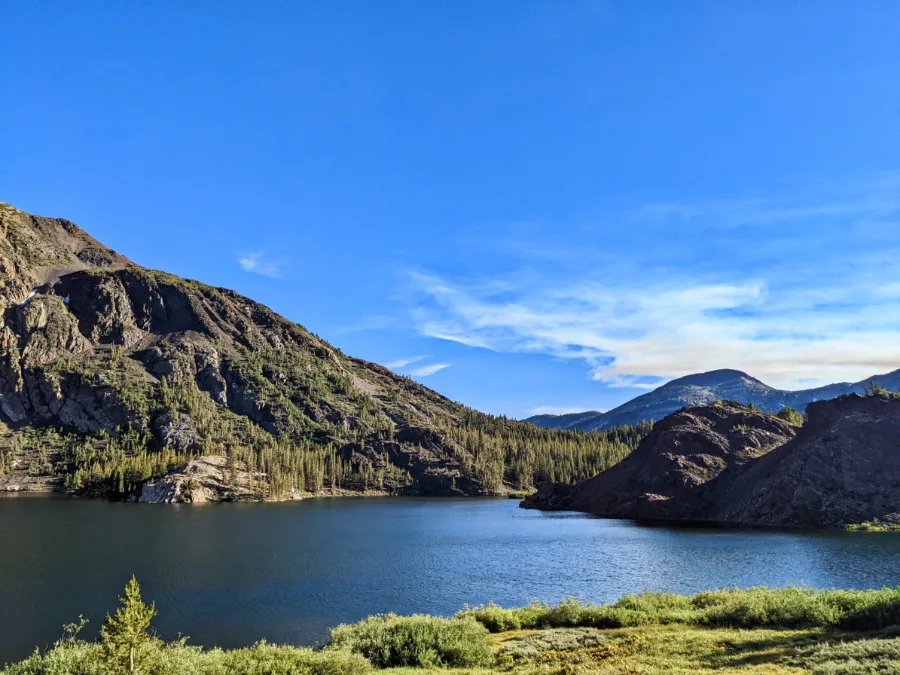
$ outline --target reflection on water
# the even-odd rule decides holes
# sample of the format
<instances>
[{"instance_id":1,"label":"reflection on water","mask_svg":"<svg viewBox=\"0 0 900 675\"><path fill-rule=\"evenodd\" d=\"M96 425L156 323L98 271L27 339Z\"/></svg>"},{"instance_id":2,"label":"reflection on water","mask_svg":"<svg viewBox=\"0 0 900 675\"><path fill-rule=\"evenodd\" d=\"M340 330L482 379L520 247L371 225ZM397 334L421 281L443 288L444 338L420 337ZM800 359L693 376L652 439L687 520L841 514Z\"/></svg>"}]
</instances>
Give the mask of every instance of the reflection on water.
<instances>
[{"instance_id":1,"label":"reflection on water","mask_svg":"<svg viewBox=\"0 0 900 675\"><path fill-rule=\"evenodd\" d=\"M380 612L451 614L465 604L496 603L519 606L534 598L553 603L568 595L599 603L645 589L687 593L730 586L806 584L815 587L871 588L900 585L900 536L885 534L790 532L688 528L645 527L628 521L606 520L569 513L544 513L518 509L515 500L322 499L280 504L232 504L197 506L136 505L74 498L0 498L0 662L19 658L58 637L61 625L84 613L95 632L132 574L138 575L146 599L157 601L157 627L167 639L183 632L194 644L233 646L263 639L305 645L326 639L328 627Z\"/></svg>"}]
</instances>

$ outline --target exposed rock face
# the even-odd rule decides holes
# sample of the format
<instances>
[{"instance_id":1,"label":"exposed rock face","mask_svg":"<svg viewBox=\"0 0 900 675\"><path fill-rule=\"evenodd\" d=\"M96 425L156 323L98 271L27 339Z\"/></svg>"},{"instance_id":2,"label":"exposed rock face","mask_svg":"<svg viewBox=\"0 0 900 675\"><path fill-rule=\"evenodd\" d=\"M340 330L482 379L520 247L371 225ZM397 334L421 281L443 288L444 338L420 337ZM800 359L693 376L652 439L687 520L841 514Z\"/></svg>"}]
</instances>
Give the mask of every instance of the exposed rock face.
<instances>
[{"instance_id":1,"label":"exposed rock face","mask_svg":"<svg viewBox=\"0 0 900 675\"><path fill-rule=\"evenodd\" d=\"M182 413L173 413L166 411L158 416L154 424L158 437L163 444L178 451L185 452L195 449L199 442L200 438L193 420L189 415Z\"/></svg>"},{"instance_id":2,"label":"exposed rock face","mask_svg":"<svg viewBox=\"0 0 900 675\"><path fill-rule=\"evenodd\" d=\"M808 420L795 439L758 460L718 488L712 519L726 522L788 526L835 526L873 520L892 522L900 508L900 399L892 397L849 395L832 400L813 403L807 409Z\"/></svg>"},{"instance_id":3,"label":"exposed rock face","mask_svg":"<svg viewBox=\"0 0 900 675\"><path fill-rule=\"evenodd\" d=\"M137 434L135 442L188 455L251 445L257 453L278 443L338 446L334 455L352 464L348 471L368 467L359 479L364 489L371 480L388 489L426 492L481 491L479 483L463 477L454 446L445 436L428 431L435 420L450 426L464 414L464 408L379 366L348 358L298 325L233 292L140 267L103 246L69 221L32 216L0 203L0 469L24 471L21 461L14 461L22 431L48 424L78 433L118 439L127 432ZM210 487L217 460L205 459L184 469L200 482L191 499L213 498L223 491ZM162 500L183 499L187 479L177 473L148 490L157 497L160 490L169 495ZM21 477L5 481L11 485L32 484ZM101 451L104 439L87 441ZM333 470L333 459L321 458Z\"/></svg>"},{"instance_id":4,"label":"exposed rock face","mask_svg":"<svg viewBox=\"0 0 900 675\"><path fill-rule=\"evenodd\" d=\"M228 459L222 456L205 456L191 461L167 475L157 482L145 484L142 488L138 500L143 503L201 503L227 500L232 501L251 500L258 498L258 486L264 486L264 476L258 474L252 475L243 470L231 470Z\"/></svg>"},{"instance_id":5,"label":"exposed rock face","mask_svg":"<svg viewBox=\"0 0 900 675\"><path fill-rule=\"evenodd\" d=\"M238 293L141 267L100 244L68 220L35 217L0 202L0 486L50 485L127 500L140 493L155 501L231 498L216 484L217 456L228 456L228 471L239 465L269 481L269 491L254 490L254 494L290 496L295 490L378 491L411 494L486 494L504 490L504 472L491 474L474 454L498 451L489 427L517 426L516 422L489 419L383 367L347 356L313 334ZM144 489L142 484L172 469L173 475ZM521 433L535 433L532 425L520 425ZM465 434L478 435L478 444Z\"/></svg>"},{"instance_id":6,"label":"exposed rock face","mask_svg":"<svg viewBox=\"0 0 900 675\"><path fill-rule=\"evenodd\" d=\"M794 437L795 428L781 420L762 413L751 411L738 403L722 402L717 404L686 409L671 415L654 425L653 430L629 457L595 477L576 485L545 485L522 503L523 507L583 511L610 517L649 519L704 519L710 508L703 489L727 469L739 467Z\"/></svg>"},{"instance_id":7,"label":"exposed rock face","mask_svg":"<svg viewBox=\"0 0 900 675\"><path fill-rule=\"evenodd\" d=\"M873 520L894 521L900 504L900 398L889 396L859 396L855 394L810 404L807 410L808 420L797 432L781 420L729 403L685 409L660 421L632 455L600 475L576 485L543 485L536 495L523 500L522 507L555 510L578 510L609 517L668 520L684 520L753 525L804 527L831 527Z\"/></svg>"}]
</instances>

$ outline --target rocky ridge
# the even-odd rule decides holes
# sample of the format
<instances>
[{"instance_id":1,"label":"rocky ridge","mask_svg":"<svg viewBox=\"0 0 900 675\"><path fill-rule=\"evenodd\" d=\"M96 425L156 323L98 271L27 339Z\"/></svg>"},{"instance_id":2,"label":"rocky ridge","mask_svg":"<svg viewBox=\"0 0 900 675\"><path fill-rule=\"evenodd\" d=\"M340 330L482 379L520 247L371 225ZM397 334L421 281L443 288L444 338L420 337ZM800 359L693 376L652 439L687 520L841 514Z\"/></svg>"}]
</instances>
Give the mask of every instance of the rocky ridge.
<instances>
[{"instance_id":1,"label":"rocky ridge","mask_svg":"<svg viewBox=\"0 0 900 675\"><path fill-rule=\"evenodd\" d=\"M688 408L668 416L654 425L651 432L628 458L599 475L575 485L542 484L537 494L522 503L527 507L583 511L608 517L648 519L702 519L710 507L704 496L708 485L729 469L741 466L794 438L795 428L786 422L728 401L710 405Z\"/></svg>"},{"instance_id":2,"label":"rocky ridge","mask_svg":"<svg viewBox=\"0 0 900 675\"><path fill-rule=\"evenodd\" d=\"M286 498L303 494L344 491L431 494L487 494L527 485L550 469L524 450L532 438L542 447L565 447L585 455L571 465L601 465L629 452L625 438L543 431L529 425L477 413L379 365L349 357L311 332L233 291L141 267L95 240L69 220L33 216L0 202L0 490L62 488L88 494L138 498L147 483L157 483L161 501L184 496L177 475L185 472L206 476L204 499L245 498L212 477L225 456L229 473L258 477L247 482L255 498Z\"/></svg>"},{"instance_id":3,"label":"rocky ridge","mask_svg":"<svg viewBox=\"0 0 900 675\"><path fill-rule=\"evenodd\" d=\"M900 398L883 393L862 397L854 394L809 404L806 423L797 429L782 420L730 401L682 410L662 419L627 459L592 478L574 485L542 484L537 493L521 502L524 508L583 511L606 517L669 521L688 521L767 526L806 527L834 527L868 521L894 522L900 507Z\"/></svg>"}]
</instances>

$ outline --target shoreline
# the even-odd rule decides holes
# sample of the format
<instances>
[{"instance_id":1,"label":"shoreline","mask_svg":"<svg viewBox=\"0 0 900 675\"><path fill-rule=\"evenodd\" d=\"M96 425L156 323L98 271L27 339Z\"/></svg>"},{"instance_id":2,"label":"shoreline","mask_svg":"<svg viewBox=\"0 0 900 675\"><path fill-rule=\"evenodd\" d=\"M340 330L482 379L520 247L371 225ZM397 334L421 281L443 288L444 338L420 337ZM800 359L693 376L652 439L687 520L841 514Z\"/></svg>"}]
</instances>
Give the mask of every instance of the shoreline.
<instances>
[{"instance_id":1,"label":"shoreline","mask_svg":"<svg viewBox=\"0 0 900 675\"><path fill-rule=\"evenodd\" d=\"M199 506L210 504L258 504L296 502L314 499L424 499L432 500L473 499L507 500L522 498L518 491L499 494L479 494L457 493L453 494L421 493L393 493L386 491L369 491L365 492L349 491L341 492L303 493L295 496L258 499L231 499L211 500L200 502L142 502L135 498L111 499L103 495L87 495L72 491L44 489L34 490L18 490L0 489L0 498L29 497L44 497L67 498L116 503L132 503L147 504L156 503L172 505Z\"/></svg>"},{"instance_id":2,"label":"shoreline","mask_svg":"<svg viewBox=\"0 0 900 675\"><path fill-rule=\"evenodd\" d=\"M508 609L494 604L463 608L451 616L381 614L331 628L329 641L318 648L271 644L262 639L250 646L226 649L190 645L184 638L167 643L144 627L139 664L146 673L202 672L211 675L239 675L263 672L288 672L312 675L358 675L362 673L461 673L528 675L569 672L587 675L626 672L742 672L751 662L768 673L831 672L853 673L892 672L900 656L900 588L862 591L759 587L710 591L687 595L647 592L622 596L615 602L599 605L582 604L570 598L555 605L536 603ZM61 671L58 664L68 664L65 672L94 673L120 669L124 655L108 648L115 638L103 633L98 641L84 641L77 636L84 624L68 626L53 646L4 667L0 675L31 675ZM157 611L143 602L137 582L132 579L121 604L152 619Z\"/></svg>"},{"instance_id":3,"label":"shoreline","mask_svg":"<svg viewBox=\"0 0 900 675\"><path fill-rule=\"evenodd\" d=\"M870 534L889 534L900 535L900 526L890 523L869 522L863 523L817 527L697 521L622 518L610 517L578 510L540 509L519 507L543 513L571 513L594 519L631 522L638 527L681 530L695 529L728 532L747 532L841 534L865 535ZM504 494L418 494L412 493L400 494L383 491L369 491L365 493L347 491L343 492L304 493L300 495L282 498L209 500L200 502L154 502L158 504L196 507L208 505L251 504L274 504L315 500L346 499L360 500L367 499L419 499L439 502L443 500L482 500L501 501L521 498L519 491L510 491ZM64 490L0 490L0 499L30 498L71 499L116 503L151 504L135 499L110 499L101 495L92 496Z\"/></svg>"}]
</instances>

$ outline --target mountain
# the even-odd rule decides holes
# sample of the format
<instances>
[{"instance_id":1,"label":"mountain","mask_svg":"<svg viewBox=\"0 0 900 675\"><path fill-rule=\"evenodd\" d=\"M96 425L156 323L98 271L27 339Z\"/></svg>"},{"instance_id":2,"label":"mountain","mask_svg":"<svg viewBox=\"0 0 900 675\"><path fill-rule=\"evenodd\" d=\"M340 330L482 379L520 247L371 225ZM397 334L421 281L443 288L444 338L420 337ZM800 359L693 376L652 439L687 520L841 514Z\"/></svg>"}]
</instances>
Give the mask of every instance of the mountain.
<instances>
[{"instance_id":1,"label":"mountain","mask_svg":"<svg viewBox=\"0 0 900 675\"><path fill-rule=\"evenodd\" d=\"M900 396L883 393L863 397L853 394L808 404L806 422L798 429L777 418L729 401L688 408L663 418L628 458L594 477L574 485L547 483L522 503L522 507L555 510L577 510L608 517L653 520L708 521L718 523L799 527L831 527L874 521L900 524Z\"/></svg>"},{"instance_id":2,"label":"mountain","mask_svg":"<svg viewBox=\"0 0 900 675\"><path fill-rule=\"evenodd\" d=\"M786 407L791 407L803 412L810 402L830 399L851 393L862 394L871 381L890 391L900 390L900 369L884 375L876 375L856 383L838 383L810 389L793 391L776 389L741 371L728 369L721 369L675 379L646 394L641 395L607 412L592 411L562 415L538 415L523 420L542 427L578 430L601 430L623 425L632 425L645 420L658 420L682 408L708 404L721 400L730 400L753 405L763 411L773 414Z\"/></svg>"},{"instance_id":3,"label":"mountain","mask_svg":"<svg viewBox=\"0 0 900 675\"><path fill-rule=\"evenodd\" d=\"M450 494L490 494L525 488L543 479L574 480L591 475L629 454L643 432L637 428L602 434L549 430L476 412L379 365L348 356L299 325L230 290L144 268L98 242L69 220L33 216L0 202L0 490L56 489L143 501L284 498L327 492Z\"/></svg>"},{"instance_id":4,"label":"mountain","mask_svg":"<svg viewBox=\"0 0 900 675\"><path fill-rule=\"evenodd\" d=\"M628 458L596 476L575 485L542 484L537 494L522 502L527 507L584 511L608 517L635 518L652 520L677 519L702 519L705 514L699 494L706 485L728 469L738 466L783 444L795 436L795 428L781 419L750 410L742 405L726 401L708 405L685 408L662 419Z\"/></svg>"},{"instance_id":5,"label":"mountain","mask_svg":"<svg viewBox=\"0 0 900 675\"><path fill-rule=\"evenodd\" d=\"M523 421L531 423L543 428L580 429L588 427L594 420L603 415L601 411L583 411L585 412L558 414L540 414L529 417Z\"/></svg>"}]
</instances>

